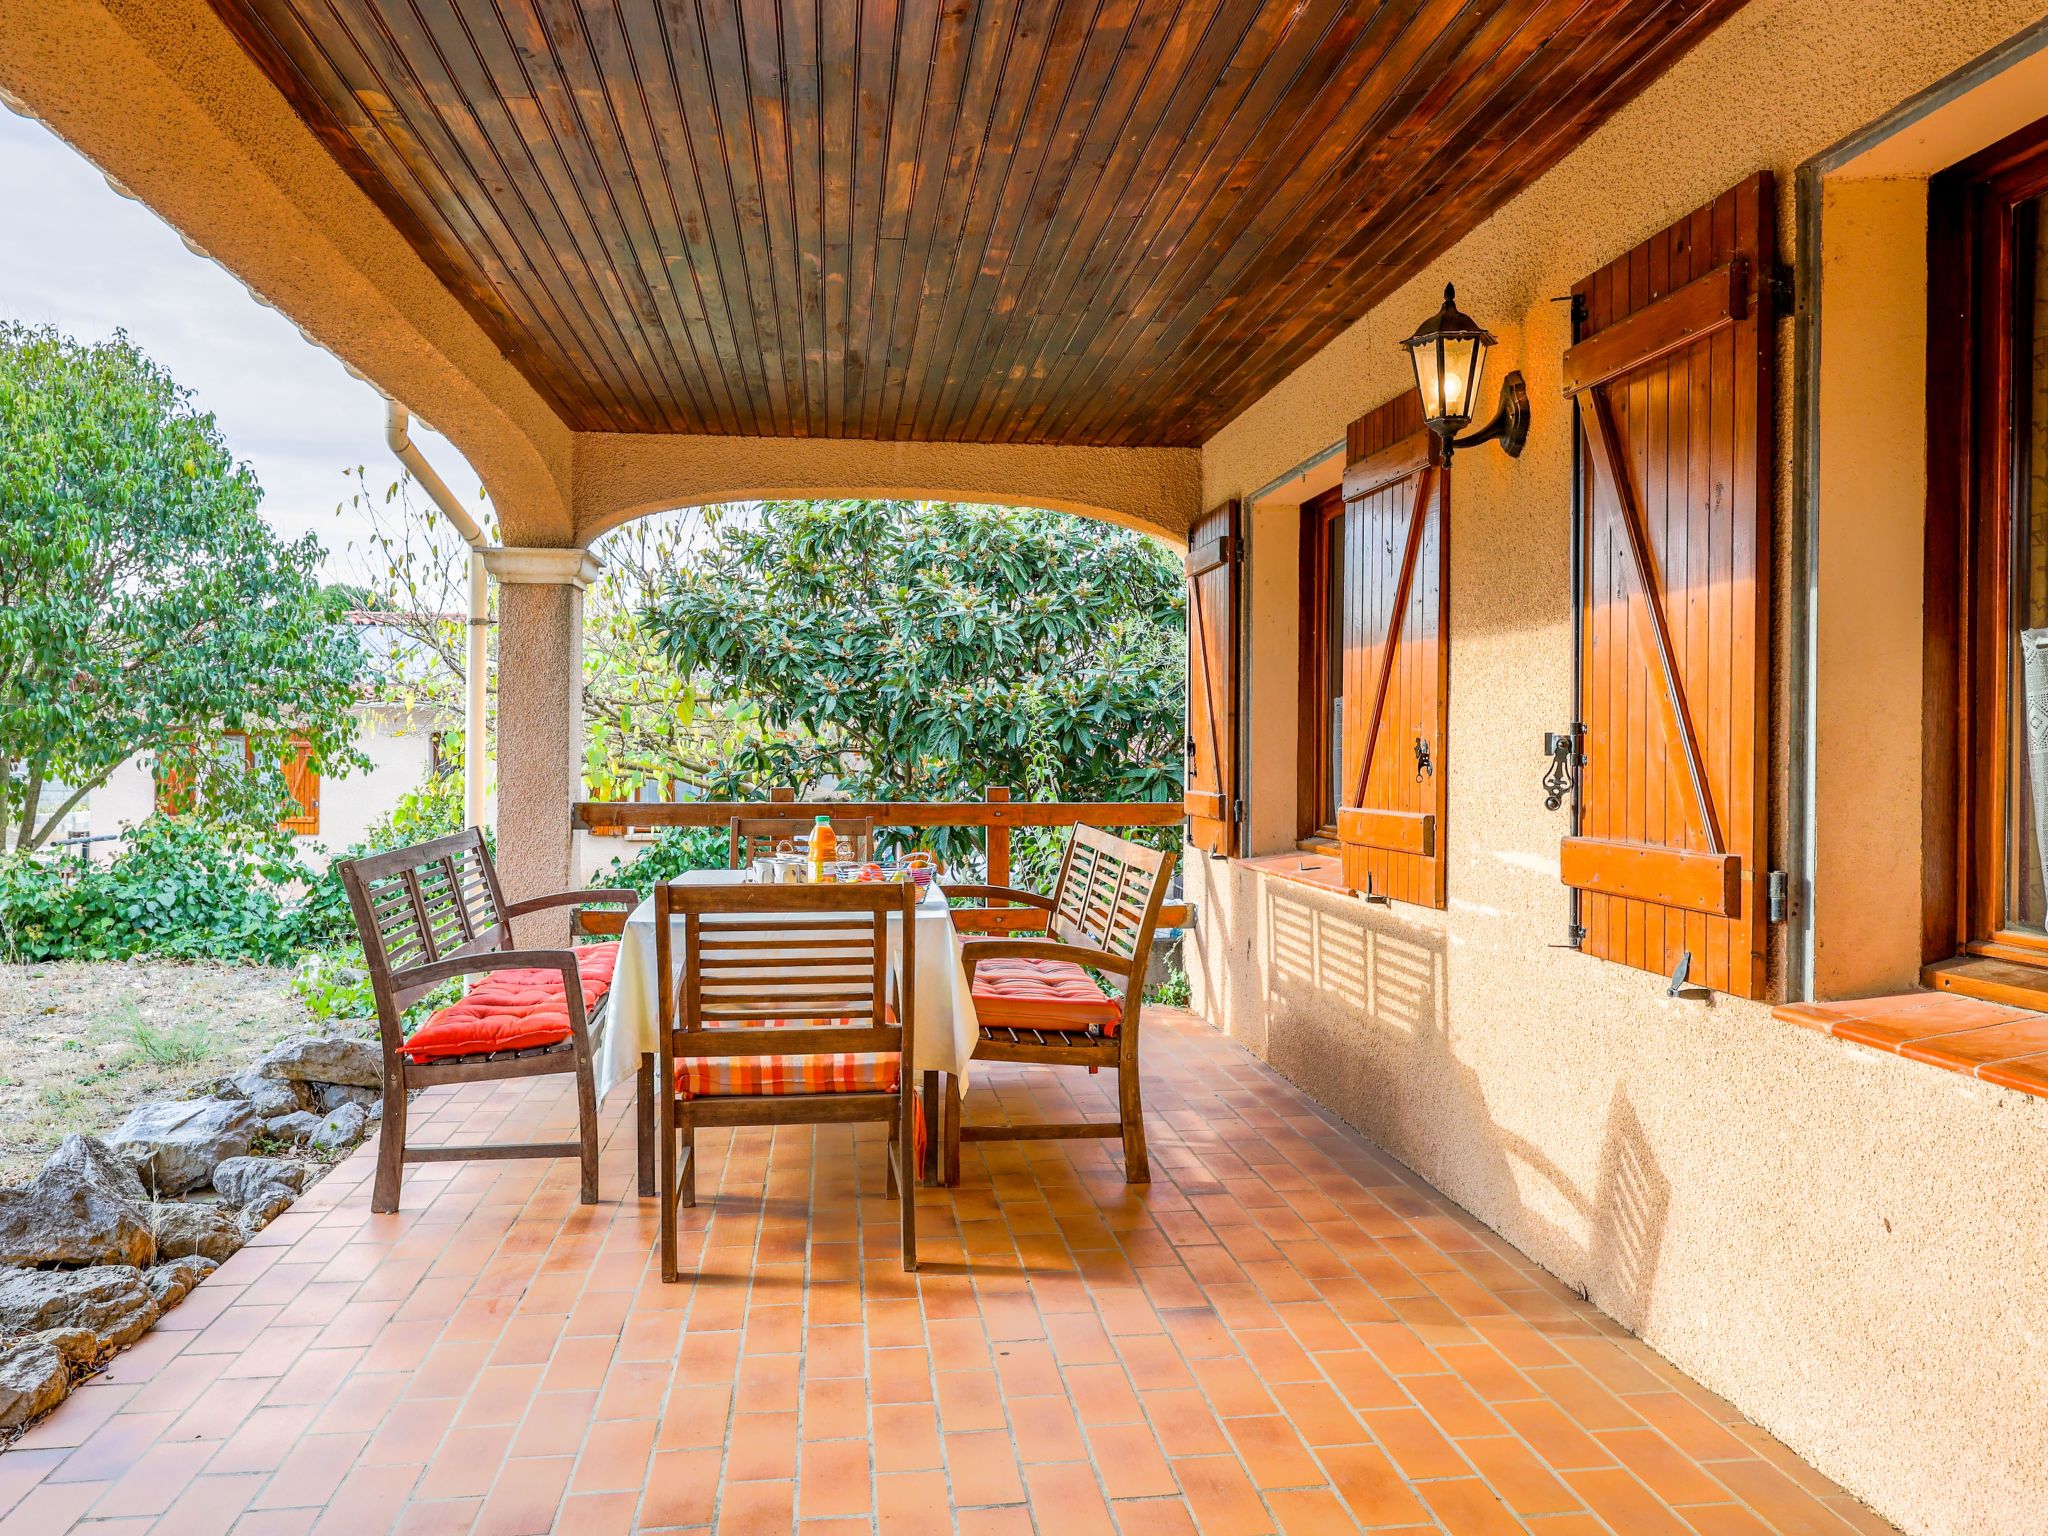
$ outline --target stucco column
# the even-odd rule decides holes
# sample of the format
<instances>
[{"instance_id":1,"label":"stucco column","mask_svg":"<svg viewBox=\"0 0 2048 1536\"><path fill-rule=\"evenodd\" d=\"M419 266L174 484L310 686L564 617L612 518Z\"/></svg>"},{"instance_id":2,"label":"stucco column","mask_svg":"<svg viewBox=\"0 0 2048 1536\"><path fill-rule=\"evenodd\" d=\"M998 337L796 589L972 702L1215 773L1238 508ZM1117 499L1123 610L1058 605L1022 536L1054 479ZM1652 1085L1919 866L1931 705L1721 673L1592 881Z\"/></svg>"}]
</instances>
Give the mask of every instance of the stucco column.
<instances>
[{"instance_id":1,"label":"stucco column","mask_svg":"<svg viewBox=\"0 0 2048 1536\"><path fill-rule=\"evenodd\" d=\"M508 901L574 886L570 804L581 796L583 590L602 568L596 558L582 549L499 548L485 551L486 567L499 583L497 778L497 864ZM521 921L516 934L522 945L566 942L567 914L549 914Z\"/></svg>"}]
</instances>

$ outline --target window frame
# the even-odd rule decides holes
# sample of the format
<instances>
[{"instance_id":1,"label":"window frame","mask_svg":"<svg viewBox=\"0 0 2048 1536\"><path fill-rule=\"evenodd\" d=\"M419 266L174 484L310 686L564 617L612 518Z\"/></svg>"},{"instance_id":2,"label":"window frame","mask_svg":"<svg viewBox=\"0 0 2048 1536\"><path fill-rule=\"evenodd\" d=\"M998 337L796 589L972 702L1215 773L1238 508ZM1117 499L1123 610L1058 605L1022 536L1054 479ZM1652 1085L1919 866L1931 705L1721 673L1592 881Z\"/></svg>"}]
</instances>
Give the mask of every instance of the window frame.
<instances>
[{"instance_id":1,"label":"window frame","mask_svg":"<svg viewBox=\"0 0 2048 1536\"><path fill-rule=\"evenodd\" d=\"M1332 739L1332 698L1329 659L1333 627L1342 617L1328 602L1331 585L1329 533L1332 522L1342 526L1347 510L1341 484L1301 504L1300 671L1297 778L1297 846L1309 852L1336 853L1339 844L1334 810L1342 796L1330 770ZM1333 808L1329 821L1322 820L1320 812L1325 805Z\"/></svg>"},{"instance_id":2,"label":"window frame","mask_svg":"<svg viewBox=\"0 0 2048 1536\"><path fill-rule=\"evenodd\" d=\"M1929 252L1927 605L1925 823L1931 832L1924 873L1923 959L1931 964L1970 956L2039 968L2048 986L2048 936L2011 928L2008 911L2015 749L2012 685L2013 549L2019 509L2018 450L2028 403L2016 322L2019 292L2015 208L2048 195L2048 117L1929 180Z\"/></svg>"}]
</instances>

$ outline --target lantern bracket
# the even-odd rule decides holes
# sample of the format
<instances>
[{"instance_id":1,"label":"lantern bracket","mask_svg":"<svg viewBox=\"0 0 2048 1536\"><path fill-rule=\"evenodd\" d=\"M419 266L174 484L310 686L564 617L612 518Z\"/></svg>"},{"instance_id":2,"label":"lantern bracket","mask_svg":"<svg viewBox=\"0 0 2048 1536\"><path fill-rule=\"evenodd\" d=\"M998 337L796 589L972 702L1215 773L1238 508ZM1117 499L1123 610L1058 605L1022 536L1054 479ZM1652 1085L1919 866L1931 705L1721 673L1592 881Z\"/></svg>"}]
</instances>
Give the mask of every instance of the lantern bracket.
<instances>
[{"instance_id":1,"label":"lantern bracket","mask_svg":"<svg viewBox=\"0 0 2048 1536\"><path fill-rule=\"evenodd\" d=\"M1529 393L1520 370L1513 370L1503 378L1496 412L1486 424L1461 437L1444 436L1443 443L1446 462L1456 450L1498 441L1509 457L1519 457L1526 442L1530 424Z\"/></svg>"}]
</instances>

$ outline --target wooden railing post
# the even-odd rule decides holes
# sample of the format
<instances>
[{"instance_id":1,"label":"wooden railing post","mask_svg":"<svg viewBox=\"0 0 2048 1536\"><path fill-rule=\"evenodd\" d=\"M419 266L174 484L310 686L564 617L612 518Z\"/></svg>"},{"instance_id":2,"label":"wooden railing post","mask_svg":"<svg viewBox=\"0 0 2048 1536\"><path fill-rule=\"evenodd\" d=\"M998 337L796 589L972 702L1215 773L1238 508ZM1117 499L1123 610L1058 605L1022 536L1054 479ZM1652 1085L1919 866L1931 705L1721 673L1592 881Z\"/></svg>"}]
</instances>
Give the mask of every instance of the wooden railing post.
<instances>
[{"instance_id":1,"label":"wooden railing post","mask_svg":"<svg viewBox=\"0 0 2048 1536\"><path fill-rule=\"evenodd\" d=\"M1006 886L1011 883L1011 829L1008 825L992 824L986 830L986 882L991 885ZM1011 791L1006 787L987 787L983 798L990 803L1001 803L1010 801Z\"/></svg>"},{"instance_id":2,"label":"wooden railing post","mask_svg":"<svg viewBox=\"0 0 2048 1536\"><path fill-rule=\"evenodd\" d=\"M794 788L787 786L775 786L770 789L769 796L770 802L781 803L794 802L796 795Z\"/></svg>"}]
</instances>

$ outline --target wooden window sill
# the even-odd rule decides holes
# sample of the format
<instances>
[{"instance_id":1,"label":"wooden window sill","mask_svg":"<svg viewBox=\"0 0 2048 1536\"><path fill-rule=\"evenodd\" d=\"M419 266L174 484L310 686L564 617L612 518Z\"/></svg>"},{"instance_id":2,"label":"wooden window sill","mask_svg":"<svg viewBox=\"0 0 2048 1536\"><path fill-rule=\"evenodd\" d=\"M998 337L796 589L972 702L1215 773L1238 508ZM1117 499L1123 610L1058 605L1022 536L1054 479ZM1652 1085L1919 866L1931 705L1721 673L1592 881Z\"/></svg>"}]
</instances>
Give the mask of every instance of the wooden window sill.
<instances>
[{"instance_id":1,"label":"wooden window sill","mask_svg":"<svg viewBox=\"0 0 2048 1536\"><path fill-rule=\"evenodd\" d=\"M2014 978L1988 979L1974 969L1988 962L1962 961L1931 967L1923 974L1934 990L1840 1002L1784 1004L1773 1010L1777 1018L1827 1034L2038 1097L2048 1098L2048 1010L2048 994L2035 983L2032 1008L1965 992L1970 988L1999 986L2017 996ZM1988 961L2002 972L2023 969Z\"/></svg>"},{"instance_id":2,"label":"wooden window sill","mask_svg":"<svg viewBox=\"0 0 2048 1536\"><path fill-rule=\"evenodd\" d=\"M1336 855L1297 850L1242 859L1237 862L1262 874L1338 894L1351 895L1351 888L1344 882L1340 860Z\"/></svg>"}]
</instances>

